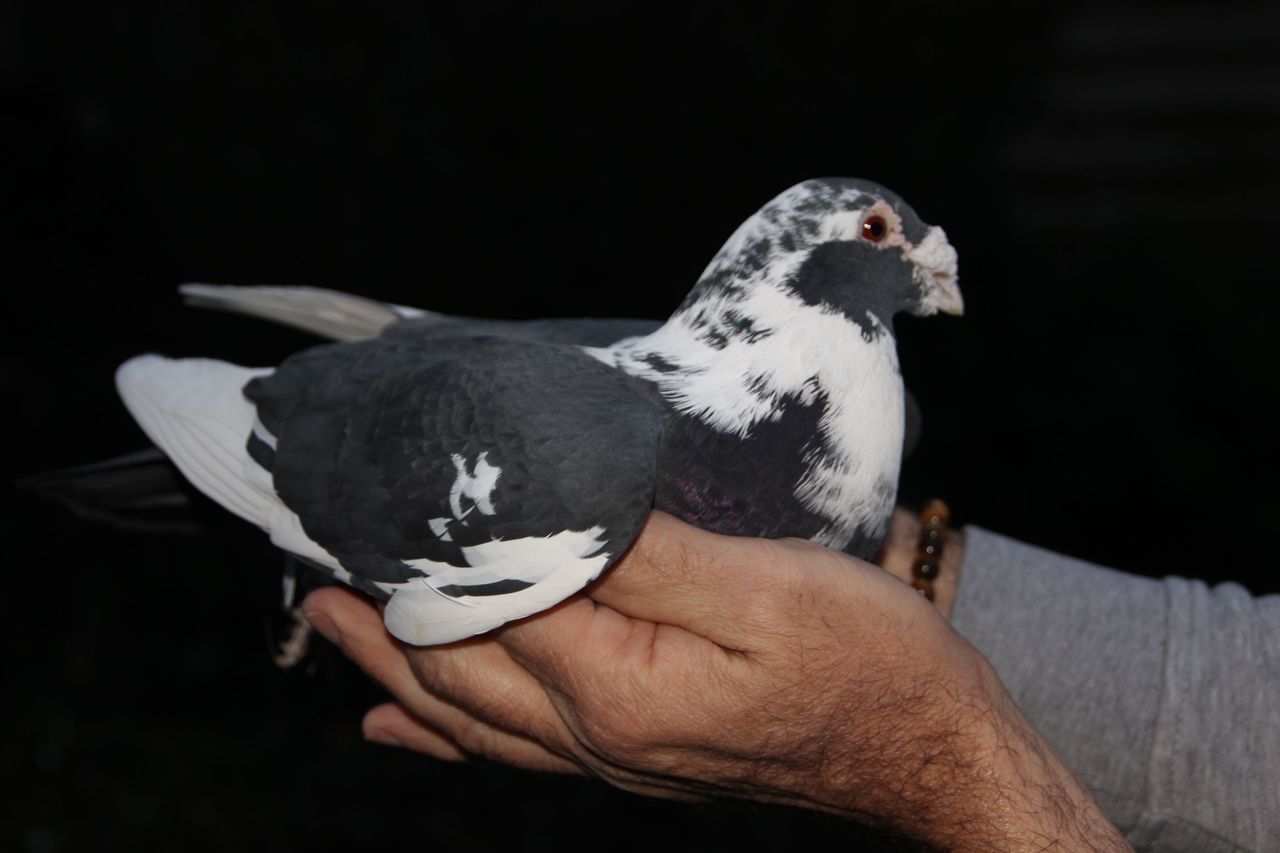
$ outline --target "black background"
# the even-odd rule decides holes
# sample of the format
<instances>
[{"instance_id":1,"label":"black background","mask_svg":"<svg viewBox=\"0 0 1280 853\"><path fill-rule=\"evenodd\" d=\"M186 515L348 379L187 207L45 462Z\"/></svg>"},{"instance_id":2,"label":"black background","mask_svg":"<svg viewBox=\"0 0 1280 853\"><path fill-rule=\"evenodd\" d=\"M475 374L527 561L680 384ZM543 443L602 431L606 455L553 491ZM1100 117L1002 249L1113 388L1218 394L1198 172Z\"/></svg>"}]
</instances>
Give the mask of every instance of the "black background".
<instances>
[{"instance_id":1,"label":"black background","mask_svg":"<svg viewBox=\"0 0 1280 853\"><path fill-rule=\"evenodd\" d=\"M309 4L295 8L243 1L76 5L8 1L0 5L0 250L11 476L104 458L145 444L114 396L110 374L121 360L146 349L268 365L310 339L249 320L180 308L173 286L182 281L319 284L446 312L511 316L669 314L730 230L774 193L806 177L851 173L894 187L959 248L967 317L900 322L903 373L925 408L924 442L904 472L904 498L947 497L961 519L1129 571L1241 581L1255 592L1276 592L1275 317L1280 295L1280 19L1264 7L1235 3L858 3L760 8L702 2L664 13L643 4ZM24 850L173 849L554 848L577 838L620 850L690 845L707 850L852 843L843 824L774 810L651 803L578 780L534 779L496 768L445 766L361 744L356 722L377 694L333 658L306 674L277 674L267 659L261 618L275 587L279 560L249 531L202 539L141 537L97 528L8 490L4 518L4 773L3 840Z\"/></svg>"}]
</instances>

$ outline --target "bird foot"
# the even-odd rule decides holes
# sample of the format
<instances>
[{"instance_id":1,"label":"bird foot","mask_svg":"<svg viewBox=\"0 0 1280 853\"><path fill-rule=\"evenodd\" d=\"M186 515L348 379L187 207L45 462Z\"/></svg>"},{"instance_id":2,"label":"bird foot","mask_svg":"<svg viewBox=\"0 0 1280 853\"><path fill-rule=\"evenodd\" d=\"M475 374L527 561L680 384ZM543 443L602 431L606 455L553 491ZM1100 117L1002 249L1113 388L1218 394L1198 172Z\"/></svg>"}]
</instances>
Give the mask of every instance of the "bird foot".
<instances>
[{"instance_id":1,"label":"bird foot","mask_svg":"<svg viewBox=\"0 0 1280 853\"><path fill-rule=\"evenodd\" d=\"M277 645L273 660L276 666L283 670L291 669L308 657L314 630L304 614L301 606L294 605L287 610L291 623L289 635Z\"/></svg>"}]
</instances>

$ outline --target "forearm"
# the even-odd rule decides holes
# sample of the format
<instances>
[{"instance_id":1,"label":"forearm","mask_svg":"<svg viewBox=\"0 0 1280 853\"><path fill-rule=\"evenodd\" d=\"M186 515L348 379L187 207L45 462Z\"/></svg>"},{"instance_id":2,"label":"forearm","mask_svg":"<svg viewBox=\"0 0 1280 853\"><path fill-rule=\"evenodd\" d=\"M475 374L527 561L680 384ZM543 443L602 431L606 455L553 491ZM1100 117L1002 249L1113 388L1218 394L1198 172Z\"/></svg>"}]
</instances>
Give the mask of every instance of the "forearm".
<instances>
[{"instance_id":1,"label":"forearm","mask_svg":"<svg viewBox=\"0 0 1280 853\"><path fill-rule=\"evenodd\" d=\"M1022 715L989 664L974 651L972 674L952 680L940 680L918 699L918 707L896 709L898 724L885 720L877 729L884 742L884 757L905 772L893 785L891 774L879 779L888 797L883 801L857 796L864 810L854 816L888 825L927 843L932 849L962 851L1107 851L1132 849L1063 760ZM915 738L903 736L904 730L914 730Z\"/></svg>"},{"instance_id":2,"label":"forearm","mask_svg":"<svg viewBox=\"0 0 1280 853\"><path fill-rule=\"evenodd\" d=\"M1052 747L1020 712L1007 692L1000 687L1001 703L993 730L996 736L986 754L991 756L991 787L994 793L988 807L1001 817L1000 837L990 845L954 845L948 849L1114 851L1132 849L1120 832L1114 827L1091 794ZM988 670L990 680L999 681L994 670Z\"/></svg>"}]
</instances>

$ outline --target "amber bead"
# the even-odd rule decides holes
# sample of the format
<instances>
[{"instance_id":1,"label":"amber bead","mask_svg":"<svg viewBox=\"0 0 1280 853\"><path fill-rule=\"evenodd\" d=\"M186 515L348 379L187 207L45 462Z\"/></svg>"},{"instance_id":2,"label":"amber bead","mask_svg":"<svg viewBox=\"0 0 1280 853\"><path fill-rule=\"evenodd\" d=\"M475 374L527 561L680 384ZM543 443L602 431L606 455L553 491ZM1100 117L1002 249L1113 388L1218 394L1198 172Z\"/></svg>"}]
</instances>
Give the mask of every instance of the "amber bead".
<instances>
[{"instance_id":1,"label":"amber bead","mask_svg":"<svg viewBox=\"0 0 1280 853\"><path fill-rule=\"evenodd\" d=\"M913 570L913 574L920 578L931 581L937 578L939 574L939 565L937 561L929 559L921 559L916 562Z\"/></svg>"}]
</instances>

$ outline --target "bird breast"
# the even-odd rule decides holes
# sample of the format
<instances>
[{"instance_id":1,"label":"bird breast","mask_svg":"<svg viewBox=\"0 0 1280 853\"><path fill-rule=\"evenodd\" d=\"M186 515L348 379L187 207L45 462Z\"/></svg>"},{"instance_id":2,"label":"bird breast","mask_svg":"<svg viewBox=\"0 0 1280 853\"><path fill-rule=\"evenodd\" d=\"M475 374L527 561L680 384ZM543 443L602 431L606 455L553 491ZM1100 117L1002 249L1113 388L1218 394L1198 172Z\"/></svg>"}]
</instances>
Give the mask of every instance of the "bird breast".
<instances>
[{"instance_id":1,"label":"bird breast","mask_svg":"<svg viewBox=\"0 0 1280 853\"><path fill-rule=\"evenodd\" d=\"M760 287L743 299L710 300L687 307L651 335L624 340L608 348L587 351L597 358L656 385L677 418L665 439L659 474L659 507L665 498L677 514L704 527L742 535L801 536L840 549L859 537L878 537L892 509L901 457L904 421L903 391L893 332L869 311L861 324L826 306L806 304L782 289ZM792 507L770 507L768 518L746 506L764 496L791 495ZM714 523L719 514L729 521Z\"/></svg>"}]
</instances>

